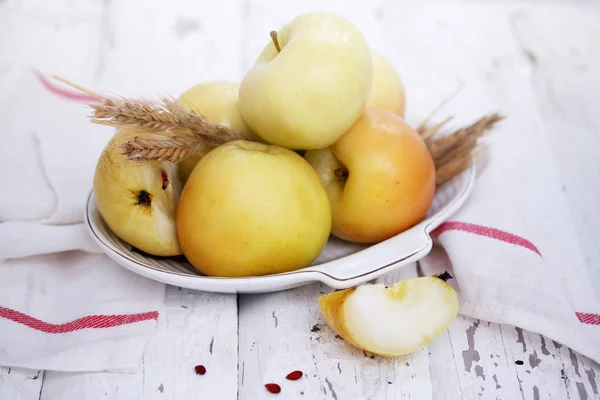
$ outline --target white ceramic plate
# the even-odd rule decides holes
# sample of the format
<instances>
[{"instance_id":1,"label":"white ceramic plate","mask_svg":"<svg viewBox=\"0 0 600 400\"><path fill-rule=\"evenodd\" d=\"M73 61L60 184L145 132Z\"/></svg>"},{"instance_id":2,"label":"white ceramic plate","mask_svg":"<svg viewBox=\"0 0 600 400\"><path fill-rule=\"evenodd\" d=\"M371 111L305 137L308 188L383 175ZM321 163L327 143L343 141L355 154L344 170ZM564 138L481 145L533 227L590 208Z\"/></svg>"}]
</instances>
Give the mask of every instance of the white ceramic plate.
<instances>
[{"instance_id":1,"label":"white ceramic plate","mask_svg":"<svg viewBox=\"0 0 600 400\"><path fill-rule=\"evenodd\" d=\"M438 190L426 219L412 228L385 241L369 246L348 243L331 237L321 254L310 266L296 271L272 275L240 278L226 278L205 276L196 271L183 257L173 258L150 257L133 250L131 246L114 235L105 223L96 206L94 195L90 193L86 209L87 223L92 236L107 255L120 265L136 273L154 280L173 285L197 290L228 293L253 293L277 291L300 286L319 281L337 289L352 287L376 278L424 257L430 250L432 246L431 232L461 207L471 192L475 177L475 171L472 167Z\"/></svg>"}]
</instances>

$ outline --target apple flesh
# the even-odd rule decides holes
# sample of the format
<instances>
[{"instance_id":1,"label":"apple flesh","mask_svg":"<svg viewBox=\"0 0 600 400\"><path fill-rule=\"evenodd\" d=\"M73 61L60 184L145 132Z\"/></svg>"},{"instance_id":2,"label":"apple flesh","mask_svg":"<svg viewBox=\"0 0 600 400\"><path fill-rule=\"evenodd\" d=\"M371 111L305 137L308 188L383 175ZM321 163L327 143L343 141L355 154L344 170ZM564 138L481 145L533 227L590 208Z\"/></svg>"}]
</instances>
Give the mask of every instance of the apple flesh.
<instances>
[{"instance_id":1,"label":"apple flesh","mask_svg":"<svg viewBox=\"0 0 600 400\"><path fill-rule=\"evenodd\" d=\"M190 88L179 96L178 102L181 106L188 110L204 116L211 122L231 128L240 132L252 139L258 139L243 118L238 108L239 83L227 81L211 81L201 83ZM206 147L195 154L184 159L179 164L179 171L180 179L185 182L197 162L212 148Z\"/></svg>"},{"instance_id":2,"label":"apple flesh","mask_svg":"<svg viewBox=\"0 0 600 400\"><path fill-rule=\"evenodd\" d=\"M103 150L96 166L93 184L94 197L99 211L106 223L115 235L131 245L146 253L157 256L174 256L183 254L177 238L175 223L175 215L182 186L178 178L176 166L172 164L156 162L140 163L128 161L122 153L121 145L127 140L135 136L146 137L149 133L125 128L114 135Z\"/></svg>"},{"instance_id":3,"label":"apple flesh","mask_svg":"<svg viewBox=\"0 0 600 400\"><path fill-rule=\"evenodd\" d=\"M268 43L253 66L247 73L241 83L239 94L239 105L242 115L254 132L269 143L296 150L325 148L335 142L353 123L363 110L371 90L372 78L372 62L370 50L363 35L346 18L323 12L311 12L297 17L277 32L278 51L273 41Z\"/></svg>"},{"instance_id":4,"label":"apple flesh","mask_svg":"<svg viewBox=\"0 0 600 400\"><path fill-rule=\"evenodd\" d=\"M306 267L319 255L329 238L331 225L331 213L328 198L316 173L304 159L293 151L277 146L241 140L224 144L212 150L201 159L190 175L182 193L177 212L177 233L185 256L196 269L209 276L233 277L255 276L286 272Z\"/></svg>"},{"instance_id":5,"label":"apple flesh","mask_svg":"<svg viewBox=\"0 0 600 400\"><path fill-rule=\"evenodd\" d=\"M347 132L334 144L326 149L307 151L304 156L318 174L324 186L331 204L332 212L332 234L343 240L361 243L373 243L387 239L411 227L423 219L430 207L435 193L435 166L428 149L415 130L405 122L403 118L387 110L377 109L367 109Z\"/></svg>"},{"instance_id":6,"label":"apple flesh","mask_svg":"<svg viewBox=\"0 0 600 400\"><path fill-rule=\"evenodd\" d=\"M372 50L373 68L373 83L369 98L366 107L369 108L376 108L385 109L395 113L403 117L405 116L406 103L406 99L404 86L394 66L381 54Z\"/></svg>"},{"instance_id":7,"label":"apple flesh","mask_svg":"<svg viewBox=\"0 0 600 400\"><path fill-rule=\"evenodd\" d=\"M320 296L318 300L321 312L328 326L354 347L386 357L395 357L408 354L425 347L446 331L455 319L459 310L458 298L454 289L441 278L435 276L409 279L401 281L390 287L379 284L368 284Z\"/></svg>"}]
</instances>

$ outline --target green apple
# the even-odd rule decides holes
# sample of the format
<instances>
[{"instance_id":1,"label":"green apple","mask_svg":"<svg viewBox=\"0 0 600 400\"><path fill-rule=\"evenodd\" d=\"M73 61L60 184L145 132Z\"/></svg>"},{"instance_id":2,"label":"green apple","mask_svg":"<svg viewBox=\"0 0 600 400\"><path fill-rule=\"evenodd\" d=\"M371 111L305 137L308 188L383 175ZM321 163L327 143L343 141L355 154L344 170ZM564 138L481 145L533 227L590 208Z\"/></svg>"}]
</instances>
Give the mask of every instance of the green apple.
<instances>
[{"instance_id":1,"label":"green apple","mask_svg":"<svg viewBox=\"0 0 600 400\"><path fill-rule=\"evenodd\" d=\"M185 256L196 269L209 276L238 277L280 273L294 270L308 266L321 252L329 238L331 225L331 213L329 201L317 174L305 160L293 151L277 146L248 141L234 141L220 146L212 150L201 159L190 175L182 193L177 212L177 233Z\"/></svg>"},{"instance_id":2,"label":"green apple","mask_svg":"<svg viewBox=\"0 0 600 400\"><path fill-rule=\"evenodd\" d=\"M381 53L372 50L373 70L373 83L371 92L367 104L367 108L378 108L388 110L403 117L405 116L406 100L404 86L394 66Z\"/></svg>"},{"instance_id":3,"label":"green apple","mask_svg":"<svg viewBox=\"0 0 600 400\"><path fill-rule=\"evenodd\" d=\"M246 135L251 139L258 139L243 118L238 108L239 83L227 81L211 81L201 83L190 88L183 93L178 99L178 103L185 108L196 113L204 116L211 122L225 126L238 131ZM193 155L186 158L179 163L179 174L184 183L194 167L203 155L210 150L209 146Z\"/></svg>"},{"instance_id":4,"label":"green apple","mask_svg":"<svg viewBox=\"0 0 600 400\"><path fill-rule=\"evenodd\" d=\"M367 109L355 123L336 143L325 149L307 151L304 156L321 178L331 203L332 211L332 234L344 240L361 243L375 243L389 238L411 227L423 219L430 207L435 193L435 166L428 149L415 130L401 117L388 110L378 109Z\"/></svg>"},{"instance_id":5,"label":"green apple","mask_svg":"<svg viewBox=\"0 0 600 400\"><path fill-rule=\"evenodd\" d=\"M131 245L149 254L159 256L173 256L183 254L176 235L175 216L178 200L183 186L178 178L176 166L168 163L154 162L140 163L128 161L122 153L121 144L135 136L144 137L148 132L131 129L123 129L114 135L103 150L96 165L93 183L93 192L98 209L104 220L115 235Z\"/></svg>"},{"instance_id":6,"label":"green apple","mask_svg":"<svg viewBox=\"0 0 600 400\"><path fill-rule=\"evenodd\" d=\"M360 31L345 18L325 12L311 12L297 17L282 28L266 46L255 63L242 80L239 92L239 108L248 125L266 142L292 149L319 149L333 144L353 123L363 111L371 90L372 78L372 60L370 48Z\"/></svg>"}]
</instances>

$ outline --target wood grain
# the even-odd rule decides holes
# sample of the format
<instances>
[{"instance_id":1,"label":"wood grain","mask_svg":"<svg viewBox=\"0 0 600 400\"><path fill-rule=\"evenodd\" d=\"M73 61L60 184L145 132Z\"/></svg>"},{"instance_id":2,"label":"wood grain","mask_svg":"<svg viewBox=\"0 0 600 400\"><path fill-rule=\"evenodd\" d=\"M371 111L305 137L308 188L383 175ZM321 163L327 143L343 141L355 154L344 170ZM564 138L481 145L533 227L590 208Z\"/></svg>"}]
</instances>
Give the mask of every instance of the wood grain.
<instances>
[{"instance_id":1,"label":"wood grain","mask_svg":"<svg viewBox=\"0 0 600 400\"><path fill-rule=\"evenodd\" d=\"M135 374L101 373L71 373L47 371L41 393L43 399L95 399L99 398L122 399L169 399L192 398L201 393L209 398L233 399L237 397L237 308L235 295L224 295L204 293L169 286L166 293L164 317L159 318L156 333L149 343L143 358L140 372ZM197 375L194 369L195 365L204 365L208 371L204 376Z\"/></svg>"},{"instance_id":2,"label":"wood grain","mask_svg":"<svg viewBox=\"0 0 600 400\"><path fill-rule=\"evenodd\" d=\"M568 245L577 247L570 261L586 270L594 286L600 289L599 158L595 155L599 144L600 79L597 72L600 65L600 12L592 2L569 1L546 3L531 1L505 3L490 1L416 2L384 0L369 2L328 1L280 2L273 0L230 0L207 2L133 0L128 2L56 1L50 5L42 0L0 1L0 37L12 40L0 42L0 89L10 84L7 71L25 65L37 65L49 72L58 73L96 90L147 97L179 93L198 82L215 79L240 80L269 39L268 33L299 13L317 8L338 12L353 20L376 49L387 55L400 72L408 93L408 119L415 124L460 84L467 84L458 98L444 109L440 116L456 115L458 124L499 109L518 119L519 126L551 152L564 194L559 203L568 207L574 234ZM256 399L269 398L263 384L273 382L281 384L283 398L370 399L488 399L599 399L600 365L542 336L511 327L459 316L447 332L425 349L395 360L373 357L351 347L326 327L317 306L318 296L331 290L318 283L286 292L239 296L239 311L236 296L204 293L168 287L165 312L142 360L141 371L135 374L77 373L0 368L0 399L176 399L183 398ZM416 274L413 267L379 279L388 283ZM299 381L285 381L285 374L297 369L305 373ZM207 374L199 377L192 368L198 363L206 366ZM43 48L39 36L45 36Z\"/></svg>"},{"instance_id":3,"label":"wood grain","mask_svg":"<svg viewBox=\"0 0 600 400\"><path fill-rule=\"evenodd\" d=\"M0 399L22 400L39 399L41 395L41 391L44 379L45 371L41 370L31 370L20 368L16 368L0 367Z\"/></svg>"}]
</instances>

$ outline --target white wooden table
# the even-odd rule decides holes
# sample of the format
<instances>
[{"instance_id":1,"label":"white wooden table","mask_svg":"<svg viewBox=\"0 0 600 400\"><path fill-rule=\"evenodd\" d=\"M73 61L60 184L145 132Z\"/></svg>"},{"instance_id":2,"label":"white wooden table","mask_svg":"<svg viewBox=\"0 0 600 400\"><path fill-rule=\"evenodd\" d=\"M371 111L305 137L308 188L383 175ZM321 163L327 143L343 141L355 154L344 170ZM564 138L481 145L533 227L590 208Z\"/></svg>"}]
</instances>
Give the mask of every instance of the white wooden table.
<instances>
[{"instance_id":1,"label":"white wooden table","mask_svg":"<svg viewBox=\"0 0 600 400\"><path fill-rule=\"evenodd\" d=\"M108 0L0 0L0 91L3 86L3 68L22 65L39 67L43 72L59 74L95 90L134 96L154 96L161 93L177 94L200 81L216 79L240 80L268 39L268 32L305 10L324 9L346 15L358 25L373 46L388 56L399 70L408 90L408 120L423 116L462 82L468 83L461 96L479 96L478 109L449 108L469 120L491 111L526 110L531 117L522 119L522 131L543 130L555 158L561 186L575 224L585 263L596 287L600 287L600 131L600 8L592 1L528 2L458 1L412 3L398 0L285 2L280 0L161 1L157 0L112 1ZM138 374L72 373L0 368L0 400L59 399L271 399L263 384L273 381L282 385L282 398L331 399L473 399L600 399L600 365L551 340L513 327L459 317L447 332L427 348L397 360L369 357L345 344L325 327L315 299L329 289L317 284L289 291L263 295L225 295L196 292L168 286L165 311L144 356L142 369ZM285 381L285 373L298 369L306 374L299 382ZM195 364L204 364L209 372L202 377L193 372ZM404 276L414 274L414 268L403 272Z\"/></svg>"}]
</instances>

